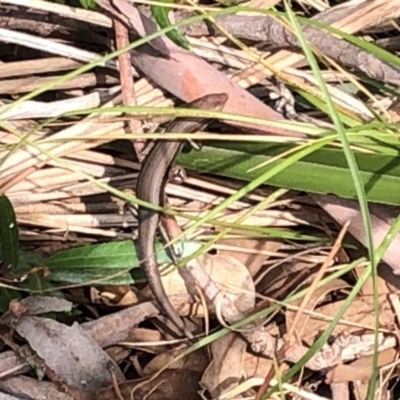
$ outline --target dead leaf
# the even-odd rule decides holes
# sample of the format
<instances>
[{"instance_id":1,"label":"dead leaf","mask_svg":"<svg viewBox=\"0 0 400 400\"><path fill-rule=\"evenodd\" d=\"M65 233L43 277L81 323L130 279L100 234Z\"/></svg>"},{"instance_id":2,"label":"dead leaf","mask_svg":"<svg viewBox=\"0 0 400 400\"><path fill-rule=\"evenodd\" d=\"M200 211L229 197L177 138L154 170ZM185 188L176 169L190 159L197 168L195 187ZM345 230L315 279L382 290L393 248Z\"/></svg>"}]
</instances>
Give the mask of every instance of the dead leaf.
<instances>
[{"instance_id":1,"label":"dead leaf","mask_svg":"<svg viewBox=\"0 0 400 400\"><path fill-rule=\"evenodd\" d=\"M112 314L106 315L96 320L83 323L82 327L100 347L107 347L125 340L134 327L146 319L158 315L158 311L154 305L150 302L144 302L136 306L121 310ZM6 377L11 374L28 372L30 369L29 365L13 351L7 351L0 354L0 373L2 377ZM24 352L30 349L25 345L21 347Z\"/></svg>"},{"instance_id":2,"label":"dead leaf","mask_svg":"<svg viewBox=\"0 0 400 400\"><path fill-rule=\"evenodd\" d=\"M373 330L375 325L375 316L372 296L364 296L355 298L344 314L342 319L348 323L343 323L339 322L334 329L331 336L336 336L343 333L349 333L363 331L370 329ZM303 314L299 322L300 336L301 340L308 344L312 344L318 335L325 330L330 320L334 318L344 301L340 300L312 309L322 315L329 318L329 320L325 320L316 316L308 316ZM392 326L394 322L394 318L390 303L385 295L381 295L378 299L380 305L379 320L380 327L385 327ZM293 316L293 311L288 311L287 316L289 322ZM301 328L306 327L306 329Z\"/></svg>"},{"instance_id":3,"label":"dead leaf","mask_svg":"<svg viewBox=\"0 0 400 400\"><path fill-rule=\"evenodd\" d=\"M8 394L0 393L0 399L5 400L37 399L66 400L71 400L70 396L57 390L57 389L53 383L45 381L41 381L25 376L16 376L0 380L0 390L3 390L8 393L13 393L19 397L14 397Z\"/></svg>"},{"instance_id":4,"label":"dead leaf","mask_svg":"<svg viewBox=\"0 0 400 400\"><path fill-rule=\"evenodd\" d=\"M246 353L244 357L243 363L243 367L245 372L245 376L249 378L254 377L265 378L273 366L273 361L263 357L257 356L251 353Z\"/></svg>"},{"instance_id":5,"label":"dead leaf","mask_svg":"<svg viewBox=\"0 0 400 400\"><path fill-rule=\"evenodd\" d=\"M128 334L122 343L132 343L131 348L135 348L140 349L144 352L152 354L158 354L168 350L169 348L167 345L163 346L158 345L150 346L149 347L148 343L155 343L159 342L164 339L163 335L160 331L155 329L139 328L133 328ZM141 346L141 342L145 344L144 346Z\"/></svg>"},{"instance_id":6,"label":"dead leaf","mask_svg":"<svg viewBox=\"0 0 400 400\"><path fill-rule=\"evenodd\" d=\"M198 392L199 388L198 383L201 374L188 370L167 370L153 379L145 381L140 380L121 382L119 386L120 391L124 400L145 400L171 400L182 399L195 400L200 399ZM116 399L115 391L113 387L109 387L95 392L89 400L105 400Z\"/></svg>"},{"instance_id":7,"label":"dead leaf","mask_svg":"<svg viewBox=\"0 0 400 400\"><path fill-rule=\"evenodd\" d=\"M356 238L361 243L365 246L367 242L361 214L357 201L342 198L332 195L311 194L312 199L336 220L341 226L348 221L351 221L348 232ZM373 241L376 247L382 242L390 228L390 216L388 210L393 210L388 207L375 204L371 209L370 217L371 219ZM394 237L383 256L382 260L390 266L395 274L400 274L400 245L400 235L398 232Z\"/></svg>"},{"instance_id":8,"label":"dead leaf","mask_svg":"<svg viewBox=\"0 0 400 400\"><path fill-rule=\"evenodd\" d=\"M394 274L392 269L386 264L382 263L381 262L378 266L378 274L385 282L387 286L387 288L385 291L396 294L400 294L400 276Z\"/></svg>"},{"instance_id":9,"label":"dead leaf","mask_svg":"<svg viewBox=\"0 0 400 400\"><path fill-rule=\"evenodd\" d=\"M226 392L237 386L240 381L244 376L243 363L247 343L240 336L235 333L230 333L213 342L210 346L212 360L203 375L200 385L209 392L212 398L217 398Z\"/></svg>"},{"instance_id":10,"label":"dead leaf","mask_svg":"<svg viewBox=\"0 0 400 400\"><path fill-rule=\"evenodd\" d=\"M269 257L264 254L259 254L260 251L277 252L282 245L282 242L275 241L267 239L253 239L242 238L238 239L222 239L217 242L217 245L222 247L222 249L218 249L217 254L221 256L230 256L235 258L248 268L251 276L255 276L259 271L262 266ZM232 247L232 249L223 250L224 246ZM244 250L251 250L249 251L242 251Z\"/></svg>"},{"instance_id":11,"label":"dead leaf","mask_svg":"<svg viewBox=\"0 0 400 400\"><path fill-rule=\"evenodd\" d=\"M179 371L188 370L198 372L202 372L206 368L208 360L204 353L200 351L198 351L187 355L187 356L176 361L171 365L170 365L168 369L175 369ZM183 351L179 349L177 350L167 351L160 354L149 362L143 370L143 376L150 376L154 374L171 362L177 356Z\"/></svg>"},{"instance_id":12,"label":"dead leaf","mask_svg":"<svg viewBox=\"0 0 400 400\"><path fill-rule=\"evenodd\" d=\"M53 320L47 318L29 317L22 317L18 322L15 328L18 333L28 341L31 347L50 369L65 381L73 388L86 391L94 390L112 384L108 370L108 365L113 362L108 356L90 336L76 323L70 327ZM124 379L122 372L115 366L120 379Z\"/></svg>"},{"instance_id":13,"label":"dead leaf","mask_svg":"<svg viewBox=\"0 0 400 400\"><path fill-rule=\"evenodd\" d=\"M292 260L288 262L283 262L272 268L271 267L267 268L260 282L257 286L259 292L267 296L275 296L276 291L280 291L283 287L287 287L289 291L293 284L297 286L300 284L304 283L305 279L310 275L315 267L315 264L307 263L296 260ZM298 282L296 278L300 276L300 282Z\"/></svg>"},{"instance_id":14,"label":"dead leaf","mask_svg":"<svg viewBox=\"0 0 400 400\"><path fill-rule=\"evenodd\" d=\"M360 294L365 295L373 295L375 291L374 286L373 280L371 276L369 276L365 282L360 292ZM382 277L378 275L376 278L377 278L377 292L381 295L390 293L390 290L387 282ZM361 276L365 269L365 267L363 267L357 266L353 271L355 275L357 280Z\"/></svg>"},{"instance_id":15,"label":"dead leaf","mask_svg":"<svg viewBox=\"0 0 400 400\"><path fill-rule=\"evenodd\" d=\"M326 374L326 382L329 383L338 382L336 383L345 382L360 381L367 382L370 380L372 369L374 365L373 360L373 356L369 356L360 358L349 364L341 364L336 366ZM387 365L398 359L398 353L394 348L382 350L378 355L377 366L380 367Z\"/></svg>"},{"instance_id":16,"label":"dead leaf","mask_svg":"<svg viewBox=\"0 0 400 400\"><path fill-rule=\"evenodd\" d=\"M245 266L233 257L226 256L203 254L199 259L205 272L224 294L230 296L238 309L244 312L252 308L255 302L255 289L253 280ZM161 278L167 293L170 298L172 303L181 315L187 315L190 309L195 311L197 317L204 317L204 310L201 303L195 309L192 305L188 304L187 299L188 294L185 282L176 267L170 267L167 274L164 270ZM198 282L200 289L202 286ZM176 302L181 300L179 304Z\"/></svg>"},{"instance_id":17,"label":"dead leaf","mask_svg":"<svg viewBox=\"0 0 400 400\"><path fill-rule=\"evenodd\" d=\"M207 257L211 261L205 264L205 270L213 281L226 295L230 297L232 301L240 312L245 313L254 307L255 303L255 291L254 282L246 266L235 258L230 256L222 256L218 255L207 255Z\"/></svg>"},{"instance_id":18,"label":"dead leaf","mask_svg":"<svg viewBox=\"0 0 400 400\"><path fill-rule=\"evenodd\" d=\"M135 293L126 285L122 285L118 286L114 286L102 287L101 290L92 286L90 290L90 295L92 303L99 304L105 304L111 306L129 306L138 303L138 299Z\"/></svg>"}]
</instances>

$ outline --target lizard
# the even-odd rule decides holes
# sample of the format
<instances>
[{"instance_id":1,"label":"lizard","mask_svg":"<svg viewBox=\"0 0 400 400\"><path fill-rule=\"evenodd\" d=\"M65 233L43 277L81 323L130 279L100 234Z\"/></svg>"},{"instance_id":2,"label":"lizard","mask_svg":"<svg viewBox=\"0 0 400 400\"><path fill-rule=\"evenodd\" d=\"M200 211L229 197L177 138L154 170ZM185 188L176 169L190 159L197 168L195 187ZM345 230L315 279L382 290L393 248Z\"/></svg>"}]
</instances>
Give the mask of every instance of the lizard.
<instances>
[{"instance_id":1,"label":"lizard","mask_svg":"<svg viewBox=\"0 0 400 400\"><path fill-rule=\"evenodd\" d=\"M139 205L138 210L138 254L151 290L162 312L171 319L175 326L189 338L193 338L192 333L186 330L183 322L169 300L162 283L155 255L154 243L160 220L160 212ZM143 162L138 177L136 187L136 195L138 199L159 206L164 206L164 191L169 171L174 160L183 145L183 141L175 140L158 140ZM193 133L203 129L210 119L204 118L185 117L180 119L176 119L168 126L167 131L172 132L182 132ZM194 108L214 110L222 110L229 96L225 93L217 93L204 96L192 102L188 105Z\"/></svg>"}]
</instances>

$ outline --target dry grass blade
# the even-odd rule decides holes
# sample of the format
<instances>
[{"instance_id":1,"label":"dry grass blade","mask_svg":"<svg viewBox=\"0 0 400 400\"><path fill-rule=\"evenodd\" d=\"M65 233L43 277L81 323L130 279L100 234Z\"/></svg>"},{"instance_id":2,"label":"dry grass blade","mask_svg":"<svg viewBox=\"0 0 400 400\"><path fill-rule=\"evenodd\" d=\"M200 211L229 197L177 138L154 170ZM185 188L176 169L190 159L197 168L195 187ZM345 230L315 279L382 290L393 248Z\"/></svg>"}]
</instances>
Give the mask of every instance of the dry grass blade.
<instances>
[{"instance_id":1,"label":"dry grass blade","mask_svg":"<svg viewBox=\"0 0 400 400\"><path fill-rule=\"evenodd\" d=\"M4 265L0 238L0 332L6 346L0 355L0 391L24 398L68 396L78 400L100 400L160 397L164 399L197 398L199 383L209 398L232 399L240 395L261 398L269 391L301 398L367 398L365 393L371 370L382 373L379 390L399 389L395 380L398 361L397 322L398 304L394 299L399 290L398 208L370 204L374 244L388 247L378 267L379 280L364 275L370 265L365 253L366 234L358 203L351 189L345 192L351 199L338 198L348 166L342 152L353 151L367 190L383 180L392 191L400 176L396 159L399 148L397 120L400 71L396 42L400 9L396 0L343 1L333 6L319 0L292 1L266 0L256 0L232 5L225 1L170 4L177 29L190 41L191 51L185 50L158 31L146 1L98 0L96 8L85 9L73 1L3 0L0 7L0 192L12 203L19 226L19 268ZM163 123L189 114L206 116L208 125L195 137L208 140L200 151L185 148L176 161L189 170L172 174L164 192L170 200L163 215L174 221L171 240L188 267L187 275L173 266L165 243L156 243L156 253L166 294L198 341L192 348L174 337L174 328L151 300L152 292L141 286L144 278L135 248L139 221L126 211L126 201L134 203L140 160L148 154L143 139L163 140ZM228 99L221 112L170 109L214 93L225 93ZM298 178L306 187L294 183L284 167L308 171ZM39 381L32 373L22 377L32 368L42 368L48 379ZM185 134L173 132L168 140L186 140ZM349 140L349 146L338 141L337 131ZM374 318L374 300L379 306L379 319ZM373 366L375 339L377 343L377 366ZM322 175L330 187L317 186ZM344 38L330 27L354 36ZM298 25L290 19L293 12L299 18ZM59 308L60 301L74 309ZM199 349L205 345L211 358ZM157 113L152 107L169 108ZM312 349L308 362L302 358Z\"/></svg>"}]
</instances>

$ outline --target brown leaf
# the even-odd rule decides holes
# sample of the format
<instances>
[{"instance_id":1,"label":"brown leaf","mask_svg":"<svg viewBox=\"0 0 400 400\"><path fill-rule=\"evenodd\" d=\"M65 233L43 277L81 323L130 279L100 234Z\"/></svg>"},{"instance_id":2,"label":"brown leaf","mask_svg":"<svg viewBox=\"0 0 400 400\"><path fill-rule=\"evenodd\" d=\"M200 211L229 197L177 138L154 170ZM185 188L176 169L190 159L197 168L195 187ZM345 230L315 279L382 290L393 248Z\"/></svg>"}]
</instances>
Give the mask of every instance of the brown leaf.
<instances>
[{"instance_id":1,"label":"brown leaf","mask_svg":"<svg viewBox=\"0 0 400 400\"><path fill-rule=\"evenodd\" d=\"M248 268L251 276L255 276L259 271L263 264L269 257L264 254L257 254L261 251L276 252L282 246L282 242L275 241L267 239L253 239L240 238L236 239L222 239L217 242L218 245L232 247L232 250L217 249L220 256L232 256ZM251 252L245 251L241 251L241 249L247 250L251 250Z\"/></svg>"},{"instance_id":2,"label":"brown leaf","mask_svg":"<svg viewBox=\"0 0 400 400\"><path fill-rule=\"evenodd\" d=\"M372 369L374 364L373 361L373 356L368 356L356 360L350 364L341 364L336 366L326 374L326 383L341 382L361 381L365 382L370 380ZM392 348L381 351L378 355L377 367L380 367L392 363L398 358L398 354L396 350Z\"/></svg>"},{"instance_id":3,"label":"brown leaf","mask_svg":"<svg viewBox=\"0 0 400 400\"><path fill-rule=\"evenodd\" d=\"M207 367L208 359L204 353L200 351L196 351L176 361L167 368L170 369L174 369L180 371L188 371L202 372ZM180 349L178 350L172 350L161 353L150 361L143 370L143 376L151 376L163 368L172 361L176 358L177 355L181 354L182 350Z\"/></svg>"},{"instance_id":4,"label":"brown leaf","mask_svg":"<svg viewBox=\"0 0 400 400\"><path fill-rule=\"evenodd\" d=\"M85 391L94 390L111 384L110 375L108 371L108 365L113 362L108 356L90 336L77 324L69 327L51 319L34 317L22 317L16 326L16 331L29 342L30 346L51 370L65 381L72 387ZM124 377L119 371L120 377Z\"/></svg>"},{"instance_id":5,"label":"brown leaf","mask_svg":"<svg viewBox=\"0 0 400 400\"><path fill-rule=\"evenodd\" d=\"M373 296L364 296L355 298L344 314L342 319L348 323L338 323L332 333L333 337L343 333L364 331L369 329L373 330L375 325L375 316L373 302ZM301 340L311 345L317 336L325 330L330 320L334 318L344 301L340 300L318 307L312 307L314 311L330 319L319 318L316 316L308 316L303 314L299 322L299 326L297 332ZM384 295L377 297L380 305L379 319L380 327L392 326L394 322L394 317L391 306L387 299L387 296ZM289 326L295 312L287 311L287 322ZM351 323L360 325L352 325Z\"/></svg>"},{"instance_id":6,"label":"brown leaf","mask_svg":"<svg viewBox=\"0 0 400 400\"><path fill-rule=\"evenodd\" d=\"M167 370L158 376L152 379L145 381L131 381L123 382L118 386L124 400L129 400L133 399L138 400L155 400L160 399L165 400L188 399L192 400L200 399L199 392L198 381L201 374L188 370ZM113 386L96 392L87 400L116 400L116 395Z\"/></svg>"},{"instance_id":7,"label":"brown leaf","mask_svg":"<svg viewBox=\"0 0 400 400\"><path fill-rule=\"evenodd\" d=\"M209 391L212 398L217 398L227 391L236 386L243 376L243 360L247 344L240 336L235 333L230 333L215 341L211 344L210 349L212 357L212 360L204 373L201 382L201 386Z\"/></svg>"}]
</instances>

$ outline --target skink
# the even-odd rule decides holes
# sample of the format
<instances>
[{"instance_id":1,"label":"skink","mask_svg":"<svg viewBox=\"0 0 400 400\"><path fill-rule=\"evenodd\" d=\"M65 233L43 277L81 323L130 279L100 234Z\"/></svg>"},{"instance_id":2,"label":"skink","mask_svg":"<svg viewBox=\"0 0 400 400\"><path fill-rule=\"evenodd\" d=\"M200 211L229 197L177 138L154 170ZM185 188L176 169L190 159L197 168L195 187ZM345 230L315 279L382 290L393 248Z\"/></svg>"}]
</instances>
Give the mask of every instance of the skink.
<instances>
[{"instance_id":1,"label":"skink","mask_svg":"<svg viewBox=\"0 0 400 400\"><path fill-rule=\"evenodd\" d=\"M138 254L152 292L162 311L169 317L176 327L188 337L193 338L192 334L185 329L183 322L169 300L163 286L155 256L154 243L160 219L160 213L151 209L139 206L138 213L139 228L138 239ZM160 206L164 206L164 191L169 170L182 145L182 141L174 140L159 140L153 147L143 163L137 180L136 195L138 199ZM181 119L174 120L167 130L171 132L183 132L192 133L203 129L209 119L188 117ZM221 110L228 99L228 95L224 93L207 95L190 103L191 107L200 109Z\"/></svg>"}]
</instances>

